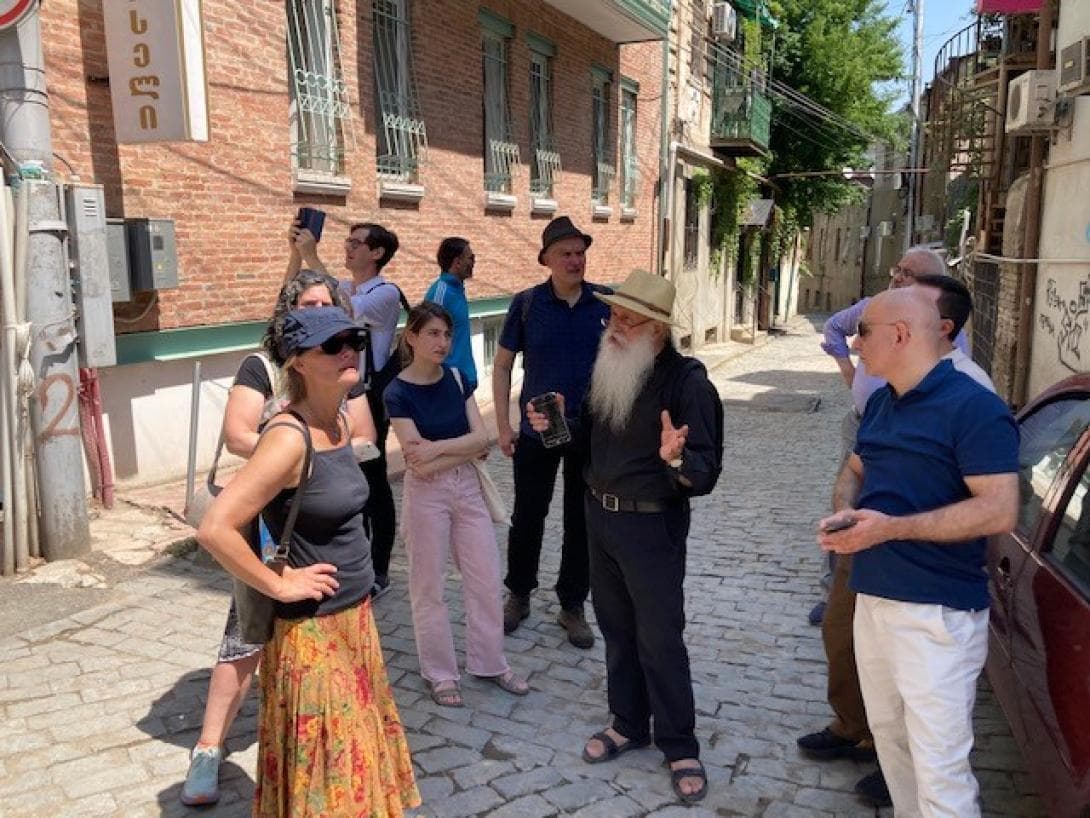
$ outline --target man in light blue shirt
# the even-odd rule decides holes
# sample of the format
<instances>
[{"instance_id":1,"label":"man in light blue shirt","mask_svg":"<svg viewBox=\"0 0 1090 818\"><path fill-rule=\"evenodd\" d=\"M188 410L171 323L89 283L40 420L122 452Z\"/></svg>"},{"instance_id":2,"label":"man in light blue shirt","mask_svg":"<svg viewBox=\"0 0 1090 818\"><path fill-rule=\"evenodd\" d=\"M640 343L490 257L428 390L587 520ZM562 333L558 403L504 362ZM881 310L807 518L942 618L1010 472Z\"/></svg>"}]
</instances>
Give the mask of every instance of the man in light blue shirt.
<instances>
[{"instance_id":1,"label":"man in light blue shirt","mask_svg":"<svg viewBox=\"0 0 1090 818\"><path fill-rule=\"evenodd\" d=\"M468 387L475 388L478 382L476 368L472 351L468 303L465 291L465 281L473 276L475 257L467 239L457 237L446 237L441 243L437 252L437 260L441 273L437 280L431 284L424 298L445 308L453 318L453 333L451 349L444 363L459 370Z\"/></svg>"}]
</instances>

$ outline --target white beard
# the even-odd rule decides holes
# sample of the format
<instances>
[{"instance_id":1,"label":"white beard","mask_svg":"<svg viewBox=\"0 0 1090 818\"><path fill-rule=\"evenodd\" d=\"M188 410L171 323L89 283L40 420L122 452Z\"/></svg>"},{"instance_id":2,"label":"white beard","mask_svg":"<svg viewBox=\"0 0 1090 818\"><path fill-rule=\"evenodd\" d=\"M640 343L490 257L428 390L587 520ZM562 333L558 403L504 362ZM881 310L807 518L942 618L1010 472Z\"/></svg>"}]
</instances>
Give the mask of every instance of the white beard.
<instances>
[{"instance_id":1,"label":"white beard","mask_svg":"<svg viewBox=\"0 0 1090 818\"><path fill-rule=\"evenodd\" d=\"M623 345L611 343L612 332L608 330L603 334L593 370L589 395L590 405L595 417L605 423L615 432L620 432L625 428L640 391L653 369L655 358L654 339L647 333Z\"/></svg>"}]
</instances>

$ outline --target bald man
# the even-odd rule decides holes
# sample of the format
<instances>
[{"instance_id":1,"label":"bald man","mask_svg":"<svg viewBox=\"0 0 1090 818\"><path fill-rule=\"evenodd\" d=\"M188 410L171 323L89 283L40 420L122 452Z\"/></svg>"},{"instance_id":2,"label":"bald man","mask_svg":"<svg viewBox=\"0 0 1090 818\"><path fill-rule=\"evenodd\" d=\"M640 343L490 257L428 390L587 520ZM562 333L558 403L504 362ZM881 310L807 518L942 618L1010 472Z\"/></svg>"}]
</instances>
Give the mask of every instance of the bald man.
<instances>
[{"instance_id":1,"label":"bald man","mask_svg":"<svg viewBox=\"0 0 1090 818\"><path fill-rule=\"evenodd\" d=\"M919 287L888 291L872 299L865 308L853 346L870 372L888 381L868 401L853 451L839 474L834 491L834 515L821 521L818 540L825 551L852 555L851 589L857 593L854 623L855 653L868 720L897 817L970 818L980 815L977 784L969 763L976 684L986 657L989 595L984 567L987 535L1009 532L1016 522L1018 431L1008 408L998 397L943 359L948 338L932 294Z\"/></svg>"}]
</instances>

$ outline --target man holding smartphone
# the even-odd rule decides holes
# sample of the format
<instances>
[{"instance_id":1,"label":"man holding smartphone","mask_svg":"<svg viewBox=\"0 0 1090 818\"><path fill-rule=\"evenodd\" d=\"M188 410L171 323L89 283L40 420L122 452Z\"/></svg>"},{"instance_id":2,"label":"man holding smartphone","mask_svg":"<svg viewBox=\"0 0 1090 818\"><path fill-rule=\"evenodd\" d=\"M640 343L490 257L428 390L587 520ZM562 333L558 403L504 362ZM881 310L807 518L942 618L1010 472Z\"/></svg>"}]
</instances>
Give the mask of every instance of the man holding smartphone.
<instances>
[{"instance_id":1,"label":"man holding smartphone","mask_svg":"<svg viewBox=\"0 0 1090 818\"><path fill-rule=\"evenodd\" d=\"M945 359L953 332L936 307L949 290L935 296L924 286L881 293L866 305L853 346L870 372L888 382L868 400L854 448L839 474L834 491L834 515L821 521L818 539L824 551L852 556L850 585L856 596L853 622L854 650L867 718L896 815L979 817L978 786L969 764L976 685L986 657L989 594L985 569L986 537L1013 529L1017 513L1018 430L1008 408L996 395Z\"/></svg>"},{"instance_id":2,"label":"man holding smartphone","mask_svg":"<svg viewBox=\"0 0 1090 818\"><path fill-rule=\"evenodd\" d=\"M553 219L543 231L538 263L550 269L547 281L515 295L509 308L495 354L492 377L499 441L503 454L513 459L515 500L508 542L508 570L504 583L510 591L504 609L504 631L511 634L530 613L530 595L539 583L537 577L546 517L552 497L558 467L563 463L564 498L561 561L556 590L561 606L558 622L567 632L570 643L585 650L593 646L594 636L586 621L583 607L589 593L589 574L584 510L583 453L569 448L547 447L523 416L516 433L506 410L510 401L512 368L516 354L521 352L524 377L519 405L524 407L530 399L551 392L563 394L569 419L576 417L584 398L608 309L594 294L605 289L584 281L587 249L594 239L577 228L567 216Z\"/></svg>"},{"instance_id":3,"label":"man holding smartphone","mask_svg":"<svg viewBox=\"0 0 1090 818\"><path fill-rule=\"evenodd\" d=\"M381 272L399 249L397 235L379 224L358 223L351 226L344 244L345 254L344 265L351 275L351 279L340 279L340 285L351 303L354 320L369 327L372 346L362 354L371 358L361 362L361 377L365 371L371 373L371 383L367 397L376 428L376 443L380 456L360 464L369 485L370 494L364 509L364 521L371 539L372 559L376 577L372 596L377 597L389 590L389 567L396 531L396 510L388 473L386 446L390 423L383 403L381 390L397 372L389 364L396 364L394 346L398 321L405 299L399 287L385 278ZM318 254L316 237L297 222L291 227L288 277L303 267L329 273Z\"/></svg>"}]
</instances>

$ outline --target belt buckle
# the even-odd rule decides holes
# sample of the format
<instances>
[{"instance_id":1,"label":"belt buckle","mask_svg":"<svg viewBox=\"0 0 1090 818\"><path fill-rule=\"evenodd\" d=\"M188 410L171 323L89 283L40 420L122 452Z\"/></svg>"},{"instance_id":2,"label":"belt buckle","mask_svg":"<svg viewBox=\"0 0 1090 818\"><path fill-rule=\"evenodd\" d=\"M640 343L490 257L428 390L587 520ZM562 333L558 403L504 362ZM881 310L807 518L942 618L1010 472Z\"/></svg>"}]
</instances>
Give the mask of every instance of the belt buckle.
<instances>
[{"instance_id":1,"label":"belt buckle","mask_svg":"<svg viewBox=\"0 0 1090 818\"><path fill-rule=\"evenodd\" d=\"M607 494L603 494L601 498L602 505L605 510L613 512L619 511L619 498L615 495Z\"/></svg>"}]
</instances>

